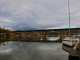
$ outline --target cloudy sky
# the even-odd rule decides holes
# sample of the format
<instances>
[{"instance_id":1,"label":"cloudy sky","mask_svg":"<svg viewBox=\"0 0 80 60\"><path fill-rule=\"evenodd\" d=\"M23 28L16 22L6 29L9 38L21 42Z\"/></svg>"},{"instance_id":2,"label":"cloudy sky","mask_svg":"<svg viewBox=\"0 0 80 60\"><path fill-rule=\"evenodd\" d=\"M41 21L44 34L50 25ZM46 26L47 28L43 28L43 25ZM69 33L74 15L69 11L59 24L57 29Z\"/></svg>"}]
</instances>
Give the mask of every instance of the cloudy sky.
<instances>
[{"instance_id":1,"label":"cloudy sky","mask_svg":"<svg viewBox=\"0 0 80 60\"><path fill-rule=\"evenodd\" d=\"M2 26L10 28L16 30L16 29L20 30L18 29L23 29L24 31L24 29L28 30L33 29L44 29L55 28L59 27L60 28L65 27L69 25L69 20L68 15L69 17L68 10L68 0L4 0L0 0L0 26ZM71 21L71 26L74 27L79 27L80 23L79 25L80 19L79 21L80 17L79 18L80 14L80 0L69 0L70 1L70 5Z\"/></svg>"}]
</instances>

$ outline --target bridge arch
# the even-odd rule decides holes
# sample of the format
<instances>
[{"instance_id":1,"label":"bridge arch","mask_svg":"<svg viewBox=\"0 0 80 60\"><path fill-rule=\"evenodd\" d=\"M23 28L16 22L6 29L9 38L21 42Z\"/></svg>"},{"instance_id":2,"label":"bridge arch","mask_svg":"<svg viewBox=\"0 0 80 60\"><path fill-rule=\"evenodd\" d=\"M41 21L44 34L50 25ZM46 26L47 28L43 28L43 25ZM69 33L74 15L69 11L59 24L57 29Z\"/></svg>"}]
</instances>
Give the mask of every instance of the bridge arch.
<instances>
[{"instance_id":1,"label":"bridge arch","mask_svg":"<svg viewBox=\"0 0 80 60\"><path fill-rule=\"evenodd\" d=\"M53 31L49 31L44 33L44 38L49 41L56 41L60 39L60 34L57 32Z\"/></svg>"}]
</instances>

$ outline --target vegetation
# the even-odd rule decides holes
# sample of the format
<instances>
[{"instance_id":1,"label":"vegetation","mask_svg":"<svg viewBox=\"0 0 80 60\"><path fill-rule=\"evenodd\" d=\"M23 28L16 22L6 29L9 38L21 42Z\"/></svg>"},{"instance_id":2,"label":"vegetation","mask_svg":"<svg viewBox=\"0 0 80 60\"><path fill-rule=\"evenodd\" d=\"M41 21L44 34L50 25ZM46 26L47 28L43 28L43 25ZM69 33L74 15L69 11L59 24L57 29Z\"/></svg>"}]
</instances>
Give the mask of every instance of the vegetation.
<instances>
[{"instance_id":1,"label":"vegetation","mask_svg":"<svg viewBox=\"0 0 80 60\"><path fill-rule=\"evenodd\" d=\"M8 29L4 27L0 27L0 33L9 32L13 30L9 29Z\"/></svg>"}]
</instances>

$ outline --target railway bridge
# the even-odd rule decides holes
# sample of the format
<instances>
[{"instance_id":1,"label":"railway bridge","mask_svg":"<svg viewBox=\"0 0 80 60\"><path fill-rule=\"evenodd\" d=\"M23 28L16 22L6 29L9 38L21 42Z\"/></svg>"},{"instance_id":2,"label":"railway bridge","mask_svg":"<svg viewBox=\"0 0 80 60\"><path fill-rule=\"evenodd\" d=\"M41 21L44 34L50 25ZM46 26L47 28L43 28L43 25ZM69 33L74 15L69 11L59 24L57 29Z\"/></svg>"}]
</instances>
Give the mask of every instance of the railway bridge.
<instances>
[{"instance_id":1,"label":"railway bridge","mask_svg":"<svg viewBox=\"0 0 80 60\"><path fill-rule=\"evenodd\" d=\"M62 42L62 40L66 34L67 36L69 32L69 29L50 29L48 30L35 30L23 31L19 30L15 31L4 32L0 32L0 42L9 41L24 41L33 42L31 41L38 42ZM80 30L80 28L71 28L70 31L71 36L72 35L76 35L79 34Z\"/></svg>"}]
</instances>

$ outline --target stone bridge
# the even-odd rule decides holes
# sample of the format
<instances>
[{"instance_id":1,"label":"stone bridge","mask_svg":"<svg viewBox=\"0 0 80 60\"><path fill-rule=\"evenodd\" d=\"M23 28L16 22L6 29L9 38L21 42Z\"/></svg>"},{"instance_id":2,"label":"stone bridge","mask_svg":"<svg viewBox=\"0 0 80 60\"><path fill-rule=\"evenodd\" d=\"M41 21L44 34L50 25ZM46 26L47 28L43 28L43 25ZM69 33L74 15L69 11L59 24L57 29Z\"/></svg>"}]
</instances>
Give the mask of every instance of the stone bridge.
<instances>
[{"instance_id":1,"label":"stone bridge","mask_svg":"<svg viewBox=\"0 0 80 60\"><path fill-rule=\"evenodd\" d=\"M37 30L23 31L19 31L21 30L7 32L0 33L0 42L9 41L24 41L33 42L31 41L38 42L62 42L62 37L63 39L64 35L68 33L69 29L51 29L53 30L49 29L51 30ZM74 28L70 29L71 33L69 34L79 34L79 30L80 32L79 28Z\"/></svg>"}]
</instances>

